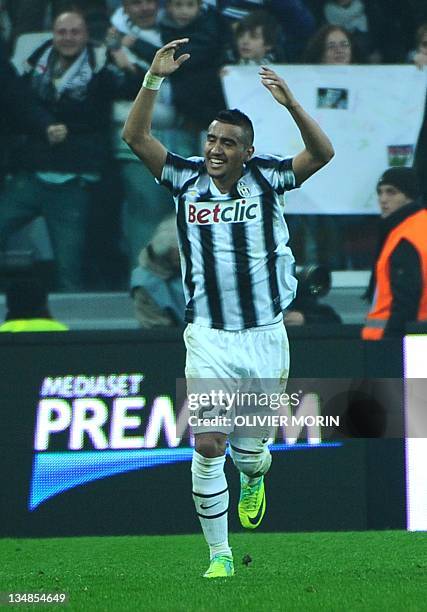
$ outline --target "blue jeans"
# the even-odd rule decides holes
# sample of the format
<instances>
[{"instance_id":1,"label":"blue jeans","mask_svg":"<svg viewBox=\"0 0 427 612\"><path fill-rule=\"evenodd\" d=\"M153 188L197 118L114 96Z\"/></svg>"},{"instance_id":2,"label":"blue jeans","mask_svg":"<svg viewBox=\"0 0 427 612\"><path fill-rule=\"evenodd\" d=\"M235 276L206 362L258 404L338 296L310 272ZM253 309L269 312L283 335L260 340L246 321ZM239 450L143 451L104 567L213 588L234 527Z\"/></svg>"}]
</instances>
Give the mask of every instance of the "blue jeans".
<instances>
[{"instance_id":1,"label":"blue jeans","mask_svg":"<svg viewBox=\"0 0 427 612\"><path fill-rule=\"evenodd\" d=\"M87 188L82 180L77 178L62 184L53 184L42 181L33 174L29 173L19 173L6 183L4 191L0 196L0 250L5 249L9 238L14 232L20 229L37 217L41 216L45 219L55 259L57 278L57 288L62 291L79 291L82 287L82 268L90 200Z\"/></svg>"},{"instance_id":2,"label":"blue jeans","mask_svg":"<svg viewBox=\"0 0 427 612\"><path fill-rule=\"evenodd\" d=\"M167 214L174 214L174 205L172 195L163 187L156 183L154 177L141 161L127 160L129 161L120 161L120 171L123 183L124 196L123 219L123 229L131 270L138 264L138 256L140 252L150 241L157 227Z\"/></svg>"}]
</instances>

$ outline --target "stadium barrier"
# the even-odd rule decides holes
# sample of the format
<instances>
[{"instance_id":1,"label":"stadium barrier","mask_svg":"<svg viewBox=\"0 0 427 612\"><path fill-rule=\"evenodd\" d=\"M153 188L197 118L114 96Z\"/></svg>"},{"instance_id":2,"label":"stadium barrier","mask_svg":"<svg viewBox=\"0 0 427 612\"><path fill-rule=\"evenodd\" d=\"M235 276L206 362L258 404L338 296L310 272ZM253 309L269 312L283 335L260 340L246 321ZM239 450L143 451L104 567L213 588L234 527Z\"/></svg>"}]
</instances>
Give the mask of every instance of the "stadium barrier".
<instances>
[{"instance_id":1,"label":"stadium barrier","mask_svg":"<svg viewBox=\"0 0 427 612\"><path fill-rule=\"evenodd\" d=\"M176 380L183 377L185 352L180 332L169 330L160 332L112 331L3 335L0 339L2 374L0 381L1 413L1 481L0 536L38 536L189 533L200 531L191 500L190 443L188 432L180 440L174 439L173 428L179 407L174 405ZM321 439L307 428L301 428L298 442L277 438L273 449L274 461L268 477L268 511L261 529L267 531L355 530L405 528L404 439L397 437L374 439L345 437ZM399 339L367 344L359 339L359 326L307 327L289 330L293 378L365 379L370 376L402 378L402 343ZM230 460L227 464L232 509L238 504L238 479ZM230 511L230 529L239 530L236 512Z\"/></svg>"}]
</instances>

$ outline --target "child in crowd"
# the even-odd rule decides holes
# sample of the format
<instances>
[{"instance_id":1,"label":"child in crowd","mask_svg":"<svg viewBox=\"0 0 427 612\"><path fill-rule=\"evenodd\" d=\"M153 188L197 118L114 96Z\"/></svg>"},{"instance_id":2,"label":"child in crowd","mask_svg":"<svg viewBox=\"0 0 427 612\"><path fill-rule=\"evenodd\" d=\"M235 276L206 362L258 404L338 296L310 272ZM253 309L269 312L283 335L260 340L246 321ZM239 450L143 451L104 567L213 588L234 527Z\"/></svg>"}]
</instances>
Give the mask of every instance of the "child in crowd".
<instances>
[{"instance_id":1,"label":"child in crowd","mask_svg":"<svg viewBox=\"0 0 427 612\"><path fill-rule=\"evenodd\" d=\"M275 19L270 15L263 11L255 11L244 18L236 24L234 32L234 42L236 63L241 64L247 64L262 65L276 61L276 50L278 34L278 27Z\"/></svg>"},{"instance_id":2,"label":"child in crowd","mask_svg":"<svg viewBox=\"0 0 427 612\"><path fill-rule=\"evenodd\" d=\"M201 10L201 0L167 0L166 5L166 11L170 22L178 28L183 28L190 25L200 14Z\"/></svg>"},{"instance_id":3,"label":"child in crowd","mask_svg":"<svg viewBox=\"0 0 427 612\"><path fill-rule=\"evenodd\" d=\"M218 111L225 107L225 103L219 78L219 69L224 64L225 52L231 38L226 24L221 16L215 9L205 6L201 0L165 0L165 11L160 20L160 27L163 43L176 39L188 37L189 41L181 50L190 54L190 58L187 64L182 66L180 70L171 75L169 80L172 85L174 103L184 119L184 124L187 129L197 132L206 128Z\"/></svg>"}]
</instances>

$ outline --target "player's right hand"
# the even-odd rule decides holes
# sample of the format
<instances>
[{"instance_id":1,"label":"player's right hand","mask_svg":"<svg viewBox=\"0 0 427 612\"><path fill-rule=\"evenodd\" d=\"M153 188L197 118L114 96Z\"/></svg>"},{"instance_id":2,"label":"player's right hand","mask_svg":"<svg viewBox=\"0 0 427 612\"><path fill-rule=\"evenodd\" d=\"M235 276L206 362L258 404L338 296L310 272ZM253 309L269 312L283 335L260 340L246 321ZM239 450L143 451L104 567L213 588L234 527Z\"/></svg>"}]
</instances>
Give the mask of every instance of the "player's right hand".
<instances>
[{"instance_id":1,"label":"player's right hand","mask_svg":"<svg viewBox=\"0 0 427 612\"><path fill-rule=\"evenodd\" d=\"M175 40L170 42L158 50L154 58L150 68L151 74L161 77L165 77L168 76L174 72L186 61L190 58L190 54L184 53L175 59L174 55L180 46L189 42L189 38Z\"/></svg>"}]
</instances>

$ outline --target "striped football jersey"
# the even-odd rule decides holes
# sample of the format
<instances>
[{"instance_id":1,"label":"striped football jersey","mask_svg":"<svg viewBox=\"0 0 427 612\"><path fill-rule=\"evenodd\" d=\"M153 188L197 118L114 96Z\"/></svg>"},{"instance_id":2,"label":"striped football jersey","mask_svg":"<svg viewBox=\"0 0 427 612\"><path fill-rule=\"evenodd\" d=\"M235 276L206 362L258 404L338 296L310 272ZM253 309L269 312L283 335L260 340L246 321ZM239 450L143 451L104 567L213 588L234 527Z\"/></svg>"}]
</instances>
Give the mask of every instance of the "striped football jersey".
<instances>
[{"instance_id":1,"label":"striped football jersey","mask_svg":"<svg viewBox=\"0 0 427 612\"><path fill-rule=\"evenodd\" d=\"M270 155L256 155L245 164L242 176L228 194L221 194L208 174L203 158L195 157L185 159L169 152L162 172L161 183L172 192L176 206L178 235L180 249L184 290L186 302L185 321L217 329L238 330L267 325L278 320L282 312L295 297L297 282L293 275L294 259L288 244L289 235L284 216L284 193L296 187L291 158L284 159Z\"/></svg>"}]
</instances>

